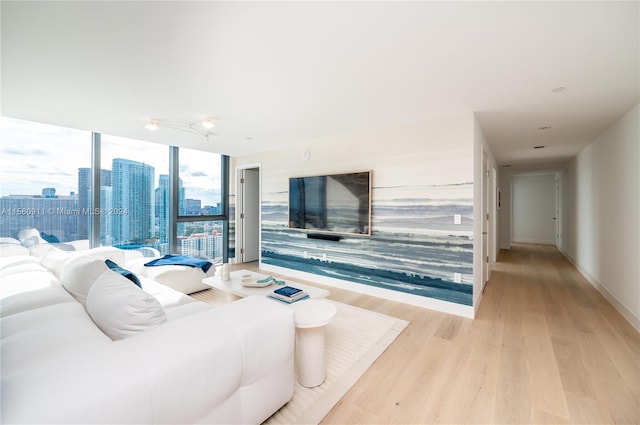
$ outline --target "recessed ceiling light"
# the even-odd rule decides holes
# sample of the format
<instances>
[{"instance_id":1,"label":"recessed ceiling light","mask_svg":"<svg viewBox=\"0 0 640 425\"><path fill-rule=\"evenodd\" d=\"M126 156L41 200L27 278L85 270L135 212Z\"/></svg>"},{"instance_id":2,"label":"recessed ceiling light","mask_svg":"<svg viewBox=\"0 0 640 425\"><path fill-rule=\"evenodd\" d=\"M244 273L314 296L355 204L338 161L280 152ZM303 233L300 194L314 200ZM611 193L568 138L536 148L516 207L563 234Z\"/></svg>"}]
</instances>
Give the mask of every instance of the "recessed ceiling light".
<instances>
[{"instance_id":1,"label":"recessed ceiling light","mask_svg":"<svg viewBox=\"0 0 640 425\"><path fill-rule=\"evenodd\" d=\"M246 138L247 141L252 141L253 139L253 138L249 136L247 137Z\"/></svg>"},{"instance_id":2,"label":"recessed ceiling light","mask_svg":"<svg viewBox=\"0 0 640 425\"><path fill-rule=\"evenodd\" d=\"M501 166L503 168L508 168L513 166L510 164L506 164Z\"/></svg>"},{"instance_id":3,"label":"recessed ceiling light","mask_svg":"<svg viewBox=\"0 0 640 425\"><path fill-rule=\"evenodd\" d=\"M542 149L546 147L545 145L537 145L539 146L534 146L533 149Z\"/></svg>"},{"instance_id":4,"label":"recessed ceiling light","mask_svg":"<svg viewBox=\"0 0 640 425\"><path fill-rule=\"evenodd\" d=\"M210 129L214 127L215 127L215 125L212 119L208 118L206 119L200 123L202 127L207 128L205 129Z\"/></svg>"},{"instance_id":5,"label":"recessed ceiling light","mask_svg":"<svg viewBox=\"0 0 640 425\"><path fill-rule=\"evenodd\" d=\"M146 123L144 127L148 130L150 131L154 131L158 130L159 126L158 123L152 120Z\"/></svg>"},{"instance_id":6,"label":"recessed ceiling light","mask_svg":"<svg viewBox=\"0 0 640 425\"><path fill-rule=\"evenodd\" d=\"M538 127L538 129L539 131L551 129L553 127L549 126L541 126L543 127Z\"/></svg>"},{"instance_id":7,"label":"recessed ceiling light","mask_svg":"<svg viewBox=\"0 0 640 425\"><path fill-rule=\"evenodd\" d=\"M558 86L560 87L553 88L551 91L554 93L558 93L563 91L566 90L566 87L562 86Z\"/></svg>"}]
</instances>

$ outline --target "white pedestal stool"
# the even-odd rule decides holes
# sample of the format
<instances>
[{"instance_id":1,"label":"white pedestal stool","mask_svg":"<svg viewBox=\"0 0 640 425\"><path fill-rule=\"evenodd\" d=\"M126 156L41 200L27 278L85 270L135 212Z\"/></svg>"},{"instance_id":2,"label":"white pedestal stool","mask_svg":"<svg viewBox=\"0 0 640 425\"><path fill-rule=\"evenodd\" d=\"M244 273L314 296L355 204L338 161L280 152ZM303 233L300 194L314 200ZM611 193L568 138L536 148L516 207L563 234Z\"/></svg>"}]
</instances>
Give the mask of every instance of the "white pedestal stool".
<instances>
[{"instance_id":1,"label":"white pedestal stool","mask_svg":"<svg viewBox=\"0 0 640 425\"><path fill-rule=\"evenodd\" d=\"M295 312L296 340L296 358L298 381L302 386L309 388L319 386L324 382L326 375L324 356L325 327L335 317L337 310L334 304L325 300L310 299L290 304Z\"/></svg>"}]
</instances>

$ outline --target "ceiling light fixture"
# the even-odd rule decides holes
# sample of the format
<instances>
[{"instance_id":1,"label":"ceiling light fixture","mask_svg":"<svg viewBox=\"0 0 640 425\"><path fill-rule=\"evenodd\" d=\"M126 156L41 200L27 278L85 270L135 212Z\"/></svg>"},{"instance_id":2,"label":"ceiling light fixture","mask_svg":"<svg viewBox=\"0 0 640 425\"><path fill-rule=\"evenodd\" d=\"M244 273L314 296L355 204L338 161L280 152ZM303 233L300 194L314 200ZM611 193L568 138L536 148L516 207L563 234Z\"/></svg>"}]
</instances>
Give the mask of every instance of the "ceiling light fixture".
<instances>
[{"instance_id":1,"label":"ceiling light fixture","mask_svg":"<svg viewBox=\"0 0 640 425\"><path fill-rule=\"evenodd\" d=\"M211 118L207 118L207 119L201 122L200 125L206 129L210 129L215 127L215 124Z\"/></svg>"},{"instance_id":2,"label":"ceiling light fixture","mask_svg":"<svg viewBox=\"0 0 640 425\"><path fill-rule=\"evenodd\" d=\"M543 127L538 127L539 132L540 131L547 130L553 128L550 126L541 126Z\"/></svg>"},{"instance_id":3,"label":"ceiling light fixture","mask_svg":"<svg viewBox=\"0 0 640 425\"><path fill-rule=\"evenodd\" d=\"M554 93L558 93L563 91L566 90L566 87L562 86L558 86L560 87L553 88L551 91Z\"/></svg>"},{"instance_id":4,"label":"ceiling light fixture","mask_svg":"<svg viewBox=\"0 0 640 425\"><path fill-rule=\"evenodd\" d=\"M147 122L144 127L148 130L150 131L154 131L158 130L159 126L158 123L152 120L151 120Z\"/></svg>"},{"instance_id":5,"label":"ceiling light fixture","mask_svg":"<svg viewBox=\"0 0 640 425\"><path fill-rule=\"evenodd\" d=\"M202 136L206 141L210 141L210 137L216 135L208 130L216 126L212 118L208 118L199 122L184 122L173 120L150 119L144 126L148 131L155 131L162 127L183 131Z\"/></svg>"},{"instance_id":6,"label":"ceiling light fixture","mask_svg":"<svg viewBox=\"0 0 640 425\"><path fill-rule=\"evenodd\" d=\"M546 147L545 145L537 145L539 146L534 146L533 149L542 149Z\"/></svg>"}]
</instances>

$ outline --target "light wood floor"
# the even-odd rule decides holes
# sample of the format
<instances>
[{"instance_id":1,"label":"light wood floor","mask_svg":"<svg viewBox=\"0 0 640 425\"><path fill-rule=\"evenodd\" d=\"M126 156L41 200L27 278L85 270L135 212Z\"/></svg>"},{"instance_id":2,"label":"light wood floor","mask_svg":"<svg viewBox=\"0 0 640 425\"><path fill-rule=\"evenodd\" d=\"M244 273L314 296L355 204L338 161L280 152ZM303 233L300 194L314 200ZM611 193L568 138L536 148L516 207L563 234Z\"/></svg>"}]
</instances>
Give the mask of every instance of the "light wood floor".
<instances>
[{"instance_id":1,"label":"light wood floor","mask_svg":"<svg viewBox=\"0 0 640 425\"><path fill-rule=\"evenodd\" d=\"M324 419L322 424L424 424L437 423L460 424L526 423L540 424L593 423L640 424L640 336L554 247L522 244L501 252L496 267L486 287L477 317L472 320L329 287L332 299L411 321L406 329Z\"/></svg>"}]
</instances>

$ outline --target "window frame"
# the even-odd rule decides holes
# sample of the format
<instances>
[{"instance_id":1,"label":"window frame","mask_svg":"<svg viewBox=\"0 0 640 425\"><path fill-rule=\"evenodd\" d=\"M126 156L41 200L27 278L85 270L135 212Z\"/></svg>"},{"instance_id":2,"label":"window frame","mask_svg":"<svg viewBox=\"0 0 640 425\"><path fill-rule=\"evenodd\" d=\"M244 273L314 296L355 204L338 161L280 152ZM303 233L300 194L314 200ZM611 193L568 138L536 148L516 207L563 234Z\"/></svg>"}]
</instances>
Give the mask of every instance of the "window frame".
<instances>
[{"instance_id":1,"label":"window frame","mask_svg":"<svg viewBox=\"0 0 640 425\"><path fill-rule=\"evenodd\" d=\"M170 199L169 206L168 240L169 252L173 254L177 254L177 224L181 222L221 221L223 225L223 247L222 251L223 263L228 262L229 254L229 171L230 159L228 155L220 155L221 165L221 214L211 215L179 215L179 146L169 146L169 195ZM102 140L101 133L93 132L91 139L91 209L95 211L100 210L100 196L101 144ZM100 220L91 215L89 226L89 244L91 248L100 246Z\"/></svg>"}]
</instances>

